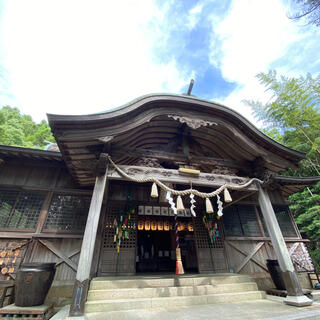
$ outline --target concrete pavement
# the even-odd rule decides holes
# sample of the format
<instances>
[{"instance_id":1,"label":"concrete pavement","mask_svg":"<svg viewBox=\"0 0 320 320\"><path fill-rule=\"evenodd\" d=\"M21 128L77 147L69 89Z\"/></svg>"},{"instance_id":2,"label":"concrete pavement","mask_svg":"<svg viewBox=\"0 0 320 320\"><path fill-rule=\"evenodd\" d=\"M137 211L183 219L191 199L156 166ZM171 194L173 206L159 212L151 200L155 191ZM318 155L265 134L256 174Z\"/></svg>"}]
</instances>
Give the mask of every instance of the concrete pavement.
<instances>
[{"instance_id":1,"label":"concrete pavement","mask_svg":"<svg viewBox=\"0 0 320 320\"><path fill-rule=\"evenodd\" d=\"M312 306L300 308L286 305L283 303L281 298L276 298L270 297L270 299L251 301L238 303L203 305L198 305L186 307L169 308L146 310L117 311L105 313L92 313L82 319L95 320L177 320L203 320L207 319L220 320L233 320L237 319L242 320L320 320L320 303L314 303ZM61 317L57 313L52 320L59 320L66 319L67 313L65 310L64 315L61 311ZM77 318L68 318L70 319L77 320Z\"/></svg>"}]
</instances>

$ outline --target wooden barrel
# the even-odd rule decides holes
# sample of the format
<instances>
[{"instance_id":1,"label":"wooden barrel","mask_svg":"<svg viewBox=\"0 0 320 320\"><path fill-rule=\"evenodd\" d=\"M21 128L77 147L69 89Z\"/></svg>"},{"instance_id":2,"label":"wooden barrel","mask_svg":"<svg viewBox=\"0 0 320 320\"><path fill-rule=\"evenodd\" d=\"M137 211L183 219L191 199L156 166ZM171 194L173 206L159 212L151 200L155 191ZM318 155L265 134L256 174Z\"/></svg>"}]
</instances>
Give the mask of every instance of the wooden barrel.
<instances>
[{"instance_id":1,"label":"wooden barrel","mask_svg":"<svg viewBox=\"0 0 320 320\"><path fill-rule=\"evenodd\" d=\"M26 263L22 264L17 274L15 281L15 305L18 306L25 307L41 305L43 304L51 285L55 274L55 263L39 263L36 262L32 263Z\"/></svg>"}]
</instances>

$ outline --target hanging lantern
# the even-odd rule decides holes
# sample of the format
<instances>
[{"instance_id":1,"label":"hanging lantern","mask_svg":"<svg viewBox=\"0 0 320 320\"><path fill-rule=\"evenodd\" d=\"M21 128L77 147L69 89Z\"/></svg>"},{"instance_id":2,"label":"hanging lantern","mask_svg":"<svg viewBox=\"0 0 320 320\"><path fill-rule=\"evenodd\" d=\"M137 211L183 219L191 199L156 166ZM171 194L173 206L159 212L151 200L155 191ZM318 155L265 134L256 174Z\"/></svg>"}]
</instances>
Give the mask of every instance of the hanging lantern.
<instances>
[{"instance_id":1,"label":"hanging lantern","mask_svg":"<svg viewBox=\"0 0 320 320\"><path fill-rule=\"evenodd\" d=\"M187 226L189 232L193 232L194 231L193 224L192 222L189 222Z\"/></svg>"},{"instance_id":2,"label":"hanging lantern","mask_svg":"<svg viewBox=\"0 0 320 320\"><path fill-rule=\"evenodd\" d=\"M156 198L158 197L158 191L157 186L154 182L152 185L151 192L151 197Z\"/></svg>"},{"instance_id":3,"label":"hanging lantern","mask_svg":"<svg viewBox=\"0 0 320 320\"><path fill-rule=\"evenodd\" d=\"M211 202L209 198L206 198L206 212L208 213L212 213L214 212L213 209Z\"/></svg>"},{"instance_id":4,"label":"hanging lantern","mask_svg":"<svg viewBox=\"0 0 320 320\"><path fill-rule=\"evenodd\" d=\"M145 230L148 231L150 230L150 224L151 224L150 220L146 220L145 223Z\"/></svg>"},{"instance_id":5,"label":"hanging lantern","mask_svg":"<svg viewBox=\"0 0 320 320\"><path fill-rule=\"evenodd\" d=\"M224 191L224 201L227 203L232 202L232 199L229 192L227 188L225 188Z\"/></svg>"},{"instance_id":6,"label":"hanging lantern","mask_svg":"<svg viewBox=\"0 0 320 320\"><path fill-rule=\"evenodd\" d=\"M163 231L164 225L163 226L163 221L159 220L157 223L157 228L159 231Z\"/></svg>"},{"instance_id":7,"label":"hanging lantern","mask_svg":"<svg viewBox=\"0 0 320 320\"><path fill-rule=\"evenodd\" d=\"M157 229L157 222L153 220L152 222L151 220L151 229L152 231L156 231Z\"/></svg>"},{"instance_id":8,"label":"hanging lantern","mask_svg":"<svg viewBox=\"0 0 320 320\"><path fill-rule=\"evenodd\" d=\"M164 221L163 227L165 231L169 231L170 229L170 222L166 220L167 221Z\"/></svg>"},{"instance_id":9,"label":"hanging lantern","mask_svg":"<svg viewBox=\"0 0 320 320\"><path fill-rule=\"evenodd\" d=\"M143 230L144 228L144 221L143 220L139 220L138 223L138 230Z\"/></svg>"},{"instance_id":10,"label":"hanging lantern","mask_svg":"<svg viewBox=\"0 0 320 320\"><path fill-rule=\"evenodd\" d=\"M181 196L178 196L177 199L177 211L181 211L185 210L182 200Z\"/></svg>"}]
</instances>

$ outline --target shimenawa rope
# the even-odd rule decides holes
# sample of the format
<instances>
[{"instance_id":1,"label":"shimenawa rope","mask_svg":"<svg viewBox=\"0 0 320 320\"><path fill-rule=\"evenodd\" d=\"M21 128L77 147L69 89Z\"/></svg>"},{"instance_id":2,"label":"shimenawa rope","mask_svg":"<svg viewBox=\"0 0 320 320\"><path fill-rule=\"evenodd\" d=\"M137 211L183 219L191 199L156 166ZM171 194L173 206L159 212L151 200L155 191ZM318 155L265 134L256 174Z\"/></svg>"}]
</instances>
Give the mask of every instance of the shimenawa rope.
<instances>
[{"instance_id":1,"label":"shimenawa rope","mask_svg":"<svg viewBox=\"0 0 320 320\"><path fill-rule=\"evenodd\" d=\"M193 194L202 198L208 198L213 197L220 194L224 189L237 190L241 190L246 188L254 182L259 182L257 183L263 184L262 180L255 178L250 179L249 181L241 185L224 184L214 191L210 193L204 193L192 188L183 190L175 190L170 188L159 180L155 178L151 177L140 179L132 177L126 173L114 163L109 155L107 157L110 162L118 173L129 180L139 183L154 182L161 188L172 193L173 195L182 196Z\"/></svg>"}]
</instances>

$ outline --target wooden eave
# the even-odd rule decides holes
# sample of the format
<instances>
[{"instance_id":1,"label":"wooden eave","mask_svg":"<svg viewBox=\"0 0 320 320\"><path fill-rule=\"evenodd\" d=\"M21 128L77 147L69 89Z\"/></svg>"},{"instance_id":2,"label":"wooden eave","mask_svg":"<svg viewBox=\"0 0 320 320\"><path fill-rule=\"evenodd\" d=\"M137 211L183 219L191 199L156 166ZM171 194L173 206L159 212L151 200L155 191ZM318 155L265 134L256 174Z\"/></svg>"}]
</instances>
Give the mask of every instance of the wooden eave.
<instances>
[{"instance_id":1,"label":"wooden eave","mask_svg":"<svg viewBox=\"0 0 320 320\"><path fill-rule=\"evenodd\" d=\"M105 145L108 144L123 150L131 148L152 150L156 146L165 146L174 136L181 126L185 119L202 121L206 123L200 127L188 129L193 139L200 145L208 156L238 162L240 166L244 162L252 163L263 160L263 166L275 173L290 167L297 167L300 160L304 159L304 154L286 147L272 140L261 132L246 119L235 111L219 104L189 96L162 94L153 94L141 97L121 107L107 112L87 115L58 115L48 114L49 123L63 157L67 164L71 173L80 185L94 184L94 178L91 173L84 169L79 169L79 162L94 160L98 158ZM135 162L133 157L128 155L114 159L120 164L129 165Z\"/></svg>"},{"instance_id":2,"label":"wooden eave","mask_svg":"<svg viewBox=\"0 0 320 320\"><path fill-rule=\"evenodd\" d=\"M285 198L297 192L298 192L311 185L313 185L320 181L320 176L308 177L301 177L277 176L277 175L272 177L271 182L271 183L275 185L276 188L280 188L280 189L282 193Z\"/></svg>"},{"instance_id":3,"label":"wooden eave","mask_svg":"<svg viewBox=\"0 0 320 320\"><path fill-rule=\"evenodd\" d=\"M43 160L59 162L63 162L63 160L62 156L60 152L44 150L28 148L12 146L0 145L0 158L3 159L9 158L24 159Z\"/></svg>"}]
</instances>

